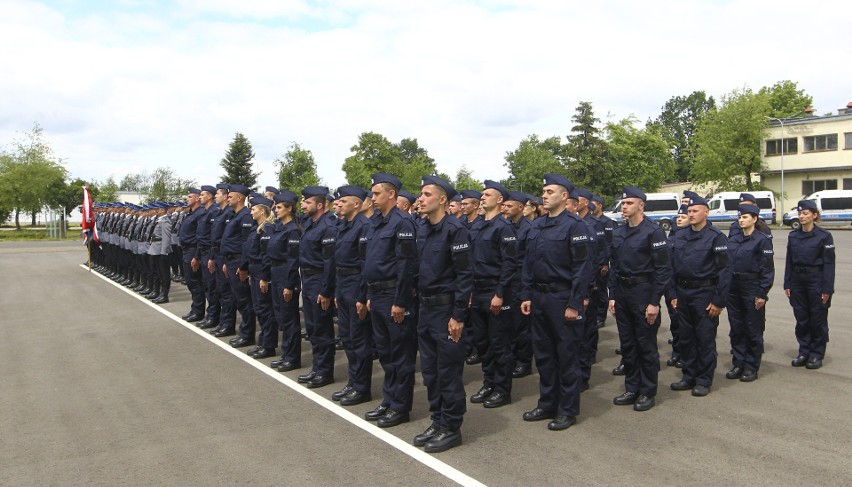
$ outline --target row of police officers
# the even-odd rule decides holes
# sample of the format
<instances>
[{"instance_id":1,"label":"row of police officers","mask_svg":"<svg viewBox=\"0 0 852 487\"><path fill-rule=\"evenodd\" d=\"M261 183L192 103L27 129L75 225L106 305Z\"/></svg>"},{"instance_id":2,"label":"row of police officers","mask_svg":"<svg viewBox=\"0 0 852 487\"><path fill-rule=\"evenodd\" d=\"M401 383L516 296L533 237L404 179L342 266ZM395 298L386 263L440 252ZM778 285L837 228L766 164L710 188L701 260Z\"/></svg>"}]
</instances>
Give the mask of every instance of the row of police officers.
<instances>
[{"instance_id":1,"label":"row of police officers","mask_svg":"<svg viewBox=\"0 0 852 487\"><path fill-rule=\"evenodd\" d=\"M314 389L334 383L335 339L341 338L347 361L347 382L330 397L347 407L372 401L372 365L376 356L384 372L380 403L364 417L385 429L409 421L415 380L415 361L418 351L432 423L412 441L429 452L441 452L462 443L461 429L467 401L462 379L464 364L481 364L483 381L469 402L494 409L512 402L512 380L529 374L533 356L539 375L539 398L535 407L523 414L524 421L547 421L548 430L564 430L575 424L596 357L599 328L607 310L615 317L620 343L625 391L612 401L643 412L655 406L660 359L657 343L661 299L666 301L672 321L672 364L682 369L682 378L669 387L700 397L710 393L717 362L716 335L721 310L728 308L733 366L725 377L746 382L756 380L762 356L766 301L774 279L772 236L751 194L741 194L740 216L727 237L709 222L707 201L688 191L670 236L644 215L645 193L629 185L621 193L622 225L601 215L603 200L558 174L545 174L540 200L486 179L483 192L459 191L437 176L424 176L418 197L405 191L396 175L376 173L370 190L343 185L331 196L327 187L309 186L298 195L270 187L261 195L240 184L222 184L190 190L185 206L156 204L141 208L99 203L97 219L105 245L94 259L97 268L125 284L133 283L157 302L167 302L172 254L180 259L192 302L185 319L242 348L257 360L281 354L269 365L283 372L302 368L300 306L311 349L311 368L297 380ZM789 235L783 287L794 308L799 352L792 365L820 368L828 339L827 313L834 287L834 247L830 234L816 225L820 214L811 201L799 202L802 227Z\"/></svg>"}]
</instances>

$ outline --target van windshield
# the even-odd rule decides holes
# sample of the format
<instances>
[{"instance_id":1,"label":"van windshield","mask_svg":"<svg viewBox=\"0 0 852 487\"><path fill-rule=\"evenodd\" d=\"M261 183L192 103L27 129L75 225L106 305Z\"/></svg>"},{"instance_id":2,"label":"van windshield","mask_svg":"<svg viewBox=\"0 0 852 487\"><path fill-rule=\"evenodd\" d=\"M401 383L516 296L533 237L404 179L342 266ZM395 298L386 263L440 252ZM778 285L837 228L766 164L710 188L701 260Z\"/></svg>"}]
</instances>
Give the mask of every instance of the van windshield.
<instances>
[{"instance_id":1,"label":"van windshield","mask_svg":"<svg viewBox=\"0 0 852 487\"><path fill-rule=\"evenodd\" d=\"M709 203L709 208L710 210L714 210L719 208L721 203L721 200L711 200Z\"/></svg>"}]
</instances>

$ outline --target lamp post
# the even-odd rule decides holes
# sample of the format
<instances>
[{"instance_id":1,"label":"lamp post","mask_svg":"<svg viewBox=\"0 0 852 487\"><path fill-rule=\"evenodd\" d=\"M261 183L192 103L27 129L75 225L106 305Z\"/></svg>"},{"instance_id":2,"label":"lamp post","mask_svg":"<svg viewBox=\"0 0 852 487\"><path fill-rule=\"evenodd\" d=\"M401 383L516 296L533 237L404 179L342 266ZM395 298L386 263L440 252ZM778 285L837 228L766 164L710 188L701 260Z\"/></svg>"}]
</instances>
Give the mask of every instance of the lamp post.
<instances>
[{"instance_id":1,"label":"lamp post","mask_svg":"<svg viewBox=\"0 0 852 487\"><path fill-rule=\"evenodd\" d=\"M781 179L781 198L782 214L786 211L785 196L784 166L785 141L784 136L784 120L789 119L803 112L805 110L801 110L791 115L783 118L764 116L767 120L774 120L778 121L781 127L781 144L780 163L781 167L780 171Z\"/></svg>"}]
</instances>

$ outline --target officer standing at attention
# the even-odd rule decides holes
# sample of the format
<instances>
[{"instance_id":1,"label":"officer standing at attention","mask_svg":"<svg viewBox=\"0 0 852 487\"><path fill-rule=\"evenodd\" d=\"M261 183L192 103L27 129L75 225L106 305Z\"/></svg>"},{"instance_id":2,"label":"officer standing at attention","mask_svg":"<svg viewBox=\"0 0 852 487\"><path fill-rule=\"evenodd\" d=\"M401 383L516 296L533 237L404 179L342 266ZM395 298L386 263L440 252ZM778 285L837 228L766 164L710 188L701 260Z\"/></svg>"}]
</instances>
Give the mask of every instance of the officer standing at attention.
<instances>
[{"instance_id":1,"label":"officer standing at attention","mask_svg":"<svg viewBox=\"0 0 852 487\"><path fill-rule=\"evenodd\" d=\"M335 241L334 252L334 261L337 279L335 300L338 314L338 327L348 362L348 381L342 389L332 394L332 399L339 401L344 406L357 405L371 400L372 350L368 336L372 331L365 318L359 317L356 308L356 301L360 291L365 254L367 234L371 224L368 218L361 213L361 206L366 197L366 190L353 186L340 186L335 194L339 215L338 234Z\"/></svg>"},{"instance_id":2,"label":"officer standing at attention","mask_svg":"<svg viewBox=\"0 0 852 487\"><path fill-rule=\"evenodd\" d=\"M268 243L263 265L269 269L274 316L282 333L281 346L281 358L271 362L270 366L281 372L291 371L301 367L301 348L299 302L300 289L299 262L299 247L302 229L294 218L297 199L297 195L289 190L283 190L274 196L276 221L273 226L273 232Z\"/></svg>"},{"instance_id":3,"label":"officer standing at attention","mask_svg":"<svg viewBox=\"0 0 852 487\"><path fill-rule=\"evenodd\" d=\"M248 257L243 254L245 241L254 234L257 226L245 204L249 189L245 185L231 184L229 188L228 198L229 204L234 213L224 230L220 245L220 251L224 257L222 272L228 277L236 308L239 312L242 320L239 326L239 334L228 342L234 347L238 348L256 344L256 316L252 303L250 287L247 274L248 268Z\"/></svg>"},{"instance_id":4,"label":"officer standing at attention","mask_svg":"<svg viewBox=\"0 0 852 487\"><path fill-rule=\"evenodd\" d=\"M726 305L731 278L731 270L727 237L707 221L709 210L706 200L691 192L685 191L684 195L689 197L688 216L690 227L679 230L676 234L673 249L674 278L676 285L674 306L679 316L682 370L684 375L681 380L670 385L671 389L677 391L692 390L692 396L701 397L709 395L717 362L716 338L720 312Z\"/></svg>"},{"instance_id":5,"label":"officer standing at attention","mask_svg":"<svg viewBox=\"0 0 852 487\"><path fill-rule=\"evenodd\" d=\"M478 191L474 190L464 190L460 192L462 198L460 205L462 217L462 221L469 230L475 222L481 220L481 216L479 213L479 208L482 194Z\"/></svg>"},{"instance_id":6,"label":"officer standing at attention","mask_svg":"<svg viewBox=\"0 0 852 487\"><path fill-rule=\"evenodd\" d=\"M512 311L514 297L511 293L511 286L517 270L516 233L513 224L500 215L502 202L509 198L508 190L496 181L485 180L480 207L484 212L483 218L472 225L470 232L473 259L474 289L471 305L469 333L473 334L473 344L482 360L483 384L479 391L470 398L471 403L481 403L487 408L495 408L511 403L512 373L514 365L510 341L513 334Z\"/></svg>"},{"instance_id":7,"label":"officer standing at attention","mask_svg":"<svg viewBox=\"0 0 852 487\"><path fill-rule=\"evenodd\" d=\"M211 257L207 263L208 271L212 273L215 277L220 308L218 325L209 332L218 338L235 335L235 316L236 312L235 301L228 277L222 270L225 264L225 258L221 251L221 242L224 231L234 213L229 204L229 185L225 183L216 184L216 191L214 199L215 204L220 210L213 222L211 229Z\"/></svg>"},{"instance_id":8,"label":"officer standing at attention","mask_svg":"<svg viewBox=\"0 0 852 487\"><path fill-rule=\"evenodd\" d=\"M197 228L200 220L204 218L205 212L200 206L200 189L190 188L187 197L187 205L190 213L183 219L179 229L179 239L182 252L184 272L187 286L191 294L192 304L190 312L182 317L185 321L192 322L200 321L204 318L205 306L204 291L199 261L197 257Z\"/></svg>"},{"instance_id":9,"label":"officer standing at attention","mask_svg":"<svg viewBox=\"0 0 852 487\"><path fill-rule=\"evenodd\" d=\"M461 194L457 193L450 201L448 207L448 213L452 216L458 219L462 219L461 203L462 199Z\"/></svg>"},{"instance_id":10,"label":"officer standing at attention","mask_svg":"<svg viewBox=\"0 0 852 487\"><path fill-rule=\"evenodd\" d=\"M676 297L675 293L676 283L671 279L665 294L665 299L670 320L670 330L672 337L667 341L672 347L672 355L666 362L667 366L683 367L680 358L679 323L678 313L672 303ZM689 226L687 211L689 206L682 204L679 209L676 217L675 224L670 231L667 241L670 254L674 246L674 240L676 232ZM673 269L672 265L673 259L670 259L670 266L673 274Z\"/></svg>"},{"instance_id":11,"label":"officer standing at attention","mask_svg":"<svg viewBox=\"0 0 852 487\"><path fill-rule=\"evenodd\" d=\"M396 176L384 173L372 174L373 205L381 213L376 216L367 237L365 262L360 296L356 306L359 316L365 320L368 309L371 313L375 344L380 362L385 372L382 403L373 410L366 413L364 418L383 428L392 427L408 421L413 399L414 375L416 355L416 321L411 311L414 306L414 277L417 270L417 260L414 221L396 207L396 199L402 183Z\"/></svg>"},{"instance_id":12,"label":"officer standing at attention","mask_svg":"<svg viewBox=\"0 0 852 487\"><path fill-rule=\"evenodd\" d=\"M756 229L771 239L772 237L772 232L770 226L760 217L758 212L758 220L755 226ZM740 204L743 204L757 206L756 199L751 193L741 193L739 197ZM731 223L728 236L729 239L741 232L739 219Z\"/></svg>"},{"instance_id":13,"label":"officer standing at attention","mask_svg":"<svg viewBox=\"0 0 852 487\"><path fill-rule=\"evenodd\" d=\"M426 387L432 423L424 432L414 437L412 444L425 447L425 452L436 453L462 444L461 426L466 407L463 377L465 350L462 340L468 315L468 306L473 285L473 276L468 233L462 222L446 213L448 202L456 193L455 189L442 179L435 176L423 175L419 204L426 221L416 239L420 254L419 277L420 313L417 327L419 342L421 370Z\"/></svg>"},{"instance_id":14,"label":"officer standing at attention","mask_svg":"<svg viewBox=\"0 0 852 487\"><path fill-rule=\"evenodd\" d=\"M606 241L606 233L603 223L592 214L591 207L593 195L590 191L583 188L575 188L576 213L587 226L590 235L594 235L593 250L590 254L595 271L590 283L589 300L585 311L583 343L581 345L580 365L581 369L582 389L585 390L589 388L592 364L596 361L596 356L599 338L598 327L598 317L606 314L606 308L599 307L599 296L606 293L606 281L604 277L608 271L609 261L609 247Z\"/></svg>"},{"instance_id":15,"label":"officer standing at attention","mask_svg":"<svg viewBox=\"0 0 852 487\"><path fill-rule=\"evenodd\" d=\"M513 378L524 377L531 374L532 350L530 323L530 316L520 312L520 300L523 264L525 253L526 238L532 226L530 220L524 217L526 204L529 200L529 195L516 191L509 191L509 198L503 203L503 214L514 226L516 234L516 270L511 282L512 308L512 335L509 342L514 362L512 373Z\"/></svg>"},{"instance_id":16,"label":"officer standing at attention","mask_svg":"<svg viewBox=\"0 0 852 487\"><path fill-rule=\"evenodd\" d=\"M271 279L269 268L262 265L274 227L272 211L273 201L261 195L250 199L251 206L250 213L257 226L256 232L249 236L245 244L244 251L248 261L248 271L252 302L256 317L260 325L260 332L257 339L257 346L246 353L257 360L274 356L277 343L278 326L273 313L273 306L269 283Z\"/></svg>"},{"instance_id":17,"label":"officer standing at attention","mask_svg":"<svg viewBox=\"0 0 852 487\"><path fill-rule=\"evenodd\" d=\"M614 405L633 405L635 411L647 411L654 406L660 368L657 335L660 324L660 300L669 283L671 276L666 236L661 228L644 215L645 193L638 188L631 186L624 186L622 196L622 209L623 221L627 223L614 229L613 234L611 266L609 276L609 311L615 317L621 345L622 359L625 369L625 393L613 399Z\"/></svg>"},{"instance_id":18,"label":"officer standing at attention","mask_svg":"<svg viewBox=\"0 0 852 487\"><path fill-rule=\"evenodd\" d=\"M198 247L197 258L199 262L207 305L205 319L195 324L200 328L207 329L218 326L220 315L220 306L215 273L210 271L209 262L212 256L212 227L216 218L221 211L218 205L214 204L216 188L210 185L203 185L201 189L200 200L205 214L198 222L197 231Z\"/></svg>"},{"instance_id":19,"label":"officer standing at attention","mask_svg":"<svg viewBox=\"0 0 852 487\"><path fill-rule=\"evenodd\" d=\"M297 380L311 388L320 388L333 382L335 344L336 338L334 333L332 300L334 296L335 279L334 249L337 232L335 217L327 211L329 189L323 186L308 186L302 189L302 210L308 216L299 246L299 258L302 280L303 308L305 327L311 343L313 360L312 369L308 374L300 375Z\"/></svg>"},{"instance_id":20,"label":"officer standing at attention","mask_svg":"<svg viewBox=\"0 0 852 487\"><path fill-rule=\"evenodd\" d=\"M594 216L602 223L604 231L604 239L607 250L607 256L611 255L611 248L613 232L615 225L613 221L603 213L604 202L603 198L597 195L593 195L590 207ZM606 310L608 307L608 294L606 290L603 292L598 293L598 300L599 312L597 318L597 327L600 328L604 327L607 315ZM600 282L606 289L607 283L608 265L600 271Z\"/></svg>"},{"instance_id":21,"label":"officer standing at attention","mask_svg":"<svg viewBox=\"0 0 852 487\"><path fill-rule=\"evenodd\" d=\"M579 363L579 349L582 338L583 301L588 297L588 285L595 271L589 259L589 237L586 227L578 217L566 210L569 194L574 188L568 179L558 174L544 174L543 206L548 212L547 216L535 220L528 236L523 274L522 301L522 313L532 315L533 345L535 357L540 376L540 396L537 406L523 415L525 422L552 419L547 426L551 430L564 430L575 424L579 409L581 386Z\"/></svg>"},{"instance_id":22,"label":"officer standing at attention","mask_svg":"<svg viewBox=\"0 0 852 487\"><path fill-rule=\"evenodd\" d=\"M832 235L814 223L819 220L819 210L812 200L801 200L798 205L800 228L791 232L788 237L784 282L785 293L791 303L796 321L795 333L799 346L798 356L791 362L794 367L804 366L808 369L819 369L822 365L829 336L827 317L834 291L835 269L835 248Z\"/></svg>"},{"instance_id":23,"label":"officer standing at attention","mask_svg":"<svg viewBox=\"0 0 852 487\"><path fill-rule=\"evenodd\" d=\"M397 207L402 211L407 214L411 214L412 207L416 201L417 197L411 193L405 190L401 189L397 199Z\"/></svg>"},{"instance_id":24,"label":"officer standing at attention","mask_svg":"<svg viewBox=\"0 0 852 487\"><path fill-rule=\"evenodd\" d=\"M772 240L760 231L755 231L760 211L757 206L750 204L740 204L739 231L729 238L729 251L732 263L732 279L728 299L728 315L730 326L731 349L733 350L733 368L725 375L729 379L738 379L743 382L750 382L756 380L764 347L763 336L765 325L765 304L774 281L774 265Z\"/></svg>"}]
</instances>

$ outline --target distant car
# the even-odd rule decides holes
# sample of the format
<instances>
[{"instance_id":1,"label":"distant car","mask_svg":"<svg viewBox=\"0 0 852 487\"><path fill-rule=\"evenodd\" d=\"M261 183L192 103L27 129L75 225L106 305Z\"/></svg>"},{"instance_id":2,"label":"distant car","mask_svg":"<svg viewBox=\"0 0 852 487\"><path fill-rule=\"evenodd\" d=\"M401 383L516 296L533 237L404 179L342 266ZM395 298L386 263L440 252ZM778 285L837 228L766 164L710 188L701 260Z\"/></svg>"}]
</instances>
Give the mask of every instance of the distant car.
<instances>
[{"instance_id":1,"label":"distant car","mask_svg":"<svg viewBox=\"0 0 852 487\"><path fill-rule=\"evenodd\" d=\"M852 222L852 190L824 190L813 193L804 199L814 201L820 211L820 224L837 225L846 225ZM794 230L800 227L797 208L792 208L789 212L785 213L782 218L782 223L789 226Z\"/></svg>"},{"instance_id":2,"label":"distant car","mask_svg":"<svg viewBox=\"0 0 852 487\"><path fill-rule=\"evenodd\" d=\"M646 193L645 214L648 218L657 223L665 231L669 231L677 217L677 213L680 207L680 197L678 193ZM622 221L621 206L621 199L618 199L609 212L603 213L614 221L619 223Z\"/></svg>"},{"instance_id":3,"label":"distant car","mask_svg":"<svg viewBox=\"0 0 852 487\"><path fill-rule=\"evenodd\" d=\"M708 204L710 210L708 220L712 223L731 223L737 220L739 217L738 209L740 192L721 192L707 198ZM756 203L760 210L760 215L765 221L769 221L773 224L777 224L776 207L776 202L774 193L770 191L751 191L750 193L757 199Z\"/></svg>"}]
</instances>

